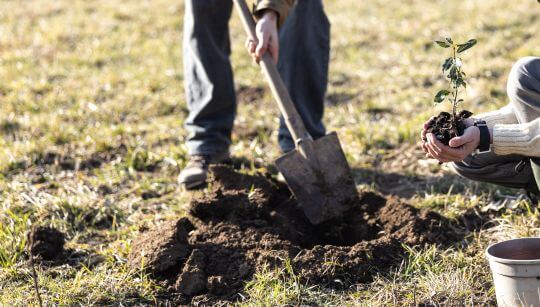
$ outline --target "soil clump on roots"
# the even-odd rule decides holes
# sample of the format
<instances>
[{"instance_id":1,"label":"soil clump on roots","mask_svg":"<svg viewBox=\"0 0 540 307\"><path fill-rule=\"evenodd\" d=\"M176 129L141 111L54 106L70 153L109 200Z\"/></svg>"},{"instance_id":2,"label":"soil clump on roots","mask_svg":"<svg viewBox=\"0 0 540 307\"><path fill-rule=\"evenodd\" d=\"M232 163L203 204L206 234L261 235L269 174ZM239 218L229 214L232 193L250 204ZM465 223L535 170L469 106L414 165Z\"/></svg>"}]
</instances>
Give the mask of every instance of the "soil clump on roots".
<instances>
[{"instance_id":1,"label":"soil clump on roots","mask_svg":"<svg viewBox=\"0 0 540 307\"><path fill-rule=\"evenodd\" d=\"M428 123L427 133L433 133L436 138L445 145L449 145L449 141L453 138L463 135L466 125L464 122L464 120L470 117L473 113L464 109L453 117L450 113L446 112L442 112L437 116L431 119Z\"/></svg>"},{"instance_id":2,"label":"soil clump on roots","mask_svg":"<svg viewBox=\"0 0 540 307\"><path fill-rule=\"evenodd\" d=\"M448 220L431 211L417 209L394 198L387 199L375 193L369 192L361 193L357 202L342 220L331 221L315 226L311 225L285 185L275 182L266 174L247 175L239 173L226 166L216 166L211 168L208 193L191 201L188 216L162 225L157 229L143 233L134 243L128 261L133 270L144 268L146 272L163 283L167 290L166 299L182 304L197 303L212 303L238 300L245 283L251 280L256 272L266 266L271 268L282 267L287 259L301 282L339 289L344 289L353 283L370 282L374 273L386 271L401 261L405 252L402 244L413 245L433 243L446 244L454 241L457 237Z\"/></svg>"}]
</instances>

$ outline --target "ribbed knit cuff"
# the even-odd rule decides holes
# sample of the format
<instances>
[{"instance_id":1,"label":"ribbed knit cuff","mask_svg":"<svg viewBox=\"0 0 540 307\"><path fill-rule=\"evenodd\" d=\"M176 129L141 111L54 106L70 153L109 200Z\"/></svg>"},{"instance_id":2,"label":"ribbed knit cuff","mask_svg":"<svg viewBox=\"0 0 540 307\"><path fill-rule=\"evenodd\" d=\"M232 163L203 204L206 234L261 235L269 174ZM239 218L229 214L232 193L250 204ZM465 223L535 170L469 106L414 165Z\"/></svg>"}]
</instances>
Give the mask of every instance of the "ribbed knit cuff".
<instances>
[{"instance_id":1,"label":"ribbed knit cuff","mask_svg":"<svg viewBox=\"0 0 540 307\"><path fill-rule=\"evenodd\" d=\"M532 136L529 125L525 124L516 124L510 125L498 124L493 127L493 144L492 148L495 154L500 155L518 154L526 156L531 156L531 144Z\"/></svg>"}]
</instances>

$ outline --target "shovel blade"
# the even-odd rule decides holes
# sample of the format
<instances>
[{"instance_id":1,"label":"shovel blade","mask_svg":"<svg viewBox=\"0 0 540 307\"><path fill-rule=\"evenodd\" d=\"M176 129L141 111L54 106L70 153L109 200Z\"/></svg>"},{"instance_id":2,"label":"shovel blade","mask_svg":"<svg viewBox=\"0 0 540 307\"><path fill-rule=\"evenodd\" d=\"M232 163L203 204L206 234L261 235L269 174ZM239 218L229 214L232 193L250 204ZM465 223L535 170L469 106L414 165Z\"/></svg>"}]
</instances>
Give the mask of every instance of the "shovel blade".
<instances>
[{"instance_id":1,"label":"shovel blade","mask_svg":"<svg viewBox=\"0 0 540 307\"><path fill-rule=\"evenodd\" d=\"M312 154L316 155L318 162L317 168L311 166L308 160L297 150L290 151L276 160L277 167L284 177L290 189L302 207L305 214L313 225L339 217L350 208L354 201L358 196L353 177L336 133L333 132L314 141Z\"/></svg>"}]
</instances>

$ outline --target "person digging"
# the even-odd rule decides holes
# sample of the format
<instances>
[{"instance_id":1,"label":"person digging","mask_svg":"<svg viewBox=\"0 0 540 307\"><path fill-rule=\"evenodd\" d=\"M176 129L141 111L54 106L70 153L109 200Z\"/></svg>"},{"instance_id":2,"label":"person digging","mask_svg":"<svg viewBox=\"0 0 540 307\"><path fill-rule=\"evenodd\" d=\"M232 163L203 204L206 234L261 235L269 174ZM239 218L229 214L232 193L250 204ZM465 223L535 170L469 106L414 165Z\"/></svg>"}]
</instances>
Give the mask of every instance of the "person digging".
<instances>
[{"instance_id":1,"label":"person digging","mask_svg":"<svg viewBox=\"0 0 540 307\"><path fill-rule=\"evenodd\" d=\"M526 57L517 61L512 68L507 81L507 90L510 103L501 109L478 115L465 121L467 127L462 135L451 139L448 146L444 145L432 134L427 132L429 120L425 123L421 134L423 143L422 147L427 157L434 158L442 162L452 162L452 168L458 175L473 180L491 183L513 188L522 188L538 198L540 186L540 57Z\"/></svg>"},{"instance_id":2,"label":"person digging","mask_svg":"<svg viewBox=\"0 0 540 307\"><path fill-rule=\"evenodd\" d=\"M178 183L189 189L201 187L206 181L209 164L226 162L229 158L229 147L231 143L231 134L236 113L236 99L232 68L229 60L230 46L228 22L231 16L233 4L232 0L186 0L185 5L183 53L184 65L185 94L189 113L185 126L189 134L186 141L189 157L189 161L178 177ZM322 121L327 80L329 55L329 31L330 25L324 10L322 0L256 0L253 13L257 19L257 42L248 39L245 46L257 62L268 51L276 63L287 87L308 131L314 139L324 136L326 132ZM281 117L278 138L279 145L282 152L287 152L296 148L291 135Z\"/></svg>"}]
</instances>

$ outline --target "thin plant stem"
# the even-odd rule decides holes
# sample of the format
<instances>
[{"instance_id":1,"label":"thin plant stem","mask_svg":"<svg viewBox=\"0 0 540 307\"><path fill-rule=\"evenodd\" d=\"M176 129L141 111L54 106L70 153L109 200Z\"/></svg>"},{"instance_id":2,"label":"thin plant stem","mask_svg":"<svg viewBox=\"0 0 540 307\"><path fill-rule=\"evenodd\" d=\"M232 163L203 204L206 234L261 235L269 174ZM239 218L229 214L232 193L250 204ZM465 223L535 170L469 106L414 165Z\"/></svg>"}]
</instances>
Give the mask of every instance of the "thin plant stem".
<instances>
[{"instance_id":1,"label":"thin plant stem","mask_svg":"<svg viewBox=\"0 0 540 307\"><path fill-rule=\"evenodd\" d=\"M32 272L32 276L35 293L40 307L43 307L43 304L39 289L38 279L37 272L35 268L34 255L32 249L32 243L30 240L29 253L29 259L30 265Z\"/></svg>"},{"instance_id":2,"label":"thin plant stem","mask_svg":"<svg viewBox=\"0 0 540 307\"><path fill-rule=\"evenodd\" d=\"M455 121L457 110L457 103L459 92L459 87L458 82L459 78L455 78L450 81L453 83L452 85L454 89L453 93L452 112L452 117L453 121ZM452 43L453 51L453 59L455 64L457 64L457 60L456 45ZM461 69L460 67L456 65L457 72L457 76L459 77L461 73Z\"/></svg>"}]
</instances>

